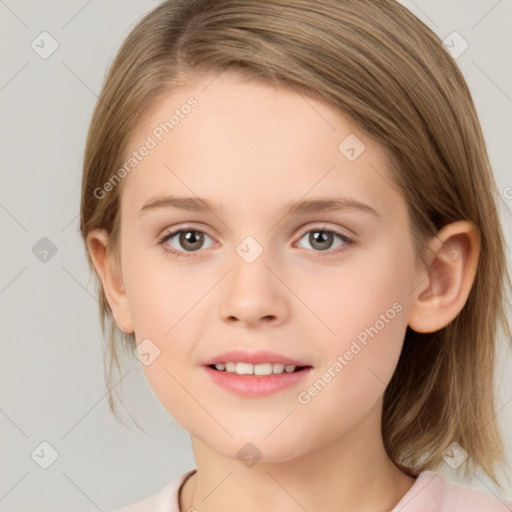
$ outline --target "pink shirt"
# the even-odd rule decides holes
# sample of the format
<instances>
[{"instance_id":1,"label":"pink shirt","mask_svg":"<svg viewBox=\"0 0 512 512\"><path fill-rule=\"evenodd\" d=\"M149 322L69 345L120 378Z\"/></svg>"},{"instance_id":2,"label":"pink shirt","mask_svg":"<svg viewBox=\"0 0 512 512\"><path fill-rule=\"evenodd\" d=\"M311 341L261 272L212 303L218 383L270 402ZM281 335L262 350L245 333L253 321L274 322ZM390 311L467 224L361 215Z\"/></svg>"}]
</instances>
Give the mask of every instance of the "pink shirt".
<instances>
[{"instance_id":1,"label":"pink shirt","mask_svg":"<svg viewBox=\"0 0 512 512\"><path fill-rule=\"evenodd\" d=\"M422 471L413 485L391 512L512 512L512 501L506 501L497 497L491 496L481 491L456 482L452 482L439 473L432 471ZM159 491L129 506L123 508L118 512L179 512L179 491L181 486L190 475L194 474L196 470L192 470L176 478Z\"/></svg>"}]
</instances>

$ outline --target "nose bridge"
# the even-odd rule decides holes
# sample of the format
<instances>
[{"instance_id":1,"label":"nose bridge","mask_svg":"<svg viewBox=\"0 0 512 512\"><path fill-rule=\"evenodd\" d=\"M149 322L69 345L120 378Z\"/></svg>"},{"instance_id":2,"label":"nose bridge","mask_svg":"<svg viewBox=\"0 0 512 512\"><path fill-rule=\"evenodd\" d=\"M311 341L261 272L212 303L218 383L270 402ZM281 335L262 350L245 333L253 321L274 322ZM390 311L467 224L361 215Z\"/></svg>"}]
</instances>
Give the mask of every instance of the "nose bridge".
<instances>
[{"instance_id":1,"label":"nose bridge","mask_svg":"<svg viewBox=\"0 0 512 512\"><path fill-rule=\"evenodd\" d=\"M248 235L235 248L235 253L233 257L233 267L227 279L227 286L220 307L220 315L226 319L233 319L253 323L265 318L283 319L288 310L283 286L268 267L272 268L272 254L254 236Z\"/></svg>"}]
</instances>

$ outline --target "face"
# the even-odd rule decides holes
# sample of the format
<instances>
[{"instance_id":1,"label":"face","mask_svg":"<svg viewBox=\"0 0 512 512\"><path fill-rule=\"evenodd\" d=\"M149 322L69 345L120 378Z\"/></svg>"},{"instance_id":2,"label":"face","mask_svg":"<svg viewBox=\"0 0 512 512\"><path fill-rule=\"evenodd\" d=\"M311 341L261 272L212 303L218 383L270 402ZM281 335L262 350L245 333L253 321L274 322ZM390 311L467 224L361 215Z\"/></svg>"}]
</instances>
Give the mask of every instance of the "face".
<instances>
[{"instance_id":1,"label":"face","mask_svg":"<svg viewBox=\"0 0 512 512\"><path fill-rule=\"evenodd\" d=\"M142 367L154 392L165 408L189 433L222 454L233 457L248 440L260 450L263 461L289 460L349 433L372 414L380 420L379 403L397 364L407 324L408 298L414 286L414 255L405 200L393 189L384 148L320 100L225 73L171 94L162 100L138 128L130 148L145 154L124 179L121 203L121 270L126 299L126 315L146 356ZM243 351L249 358L265 350L274 353L254 362L278 363L285 358L306 367L299 371L270 376L224 374L205 365L233 349ZM193 198L179 203L154 202L170 196ZM318 208L326 201L340 201L336 207ZM246 362L243 354L222 362ZM164 124L177 109L172 128ZM192 96L196 106L184 107ZM144 144L151 149L139 151Z\"/></svg>"}]
</instances>

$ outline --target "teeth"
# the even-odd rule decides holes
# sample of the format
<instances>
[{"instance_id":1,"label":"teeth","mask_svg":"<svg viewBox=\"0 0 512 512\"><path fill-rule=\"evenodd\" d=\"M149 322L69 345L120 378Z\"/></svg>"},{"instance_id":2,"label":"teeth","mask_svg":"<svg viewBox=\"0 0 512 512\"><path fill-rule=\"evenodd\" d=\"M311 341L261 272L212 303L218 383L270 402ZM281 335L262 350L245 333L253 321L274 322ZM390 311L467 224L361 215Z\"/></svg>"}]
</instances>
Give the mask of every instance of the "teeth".
<instances>
[{"instance_id":1,"label":"teeth","mask_svg":"<svg viewBox=\"0 0 512 512\"><path fill-rule=\"evenodd\" d=\"M229 362L225 363L225 371L232 373L235 373L236 367L236 363L232 362Z\"/></svg>"},{"instance_id":2,"label":"teeth","mask_svg":"<svg viewBox=\"0 0 512 512\"><path fill-rule=\"evenodd\" d=\"M285 366L286 365L278 363L274 363L272 366L273 370L273 373L279 374L284 372L283 371Z\"/></svg>"},{"instance_id":3,"label":"teeth","mask_svg":"<svg viewBox=\"0 0 512 512\"><path fill-rule=\"evenodd\" d=\"M245 363L240 362L236 364L235 372L238 374L253 374L254 372L254 365L253 365L249 363Z\"/></svg>"},{"instance_id":4,"label":"teeth","mask_svg":"<svg viewBox=\"0 0 512 512\"><path fill-rule=\"evenodd\" d=\"M273 373L273 365L270 363L265 363L263 364L258 364L254 365L254 374L257 375L269 375Z\"/></svg>"},{"instance_id":5,"label":"teeth","mask_svg":"<svg viewBox=\"0 0 512 512\"><path fill-rule=\"evenodd\" d=\"M215 364L215 368L220 371L225 371L231 373L236 373L240 375L259 375L261 376L274 374L291 373L295 371L296 367L295 365L285 365L281 363L268 363L256 364L254 365L250 363L240 362L227 362L225 363L219 363Z\"/></svg>"}]
</instances>

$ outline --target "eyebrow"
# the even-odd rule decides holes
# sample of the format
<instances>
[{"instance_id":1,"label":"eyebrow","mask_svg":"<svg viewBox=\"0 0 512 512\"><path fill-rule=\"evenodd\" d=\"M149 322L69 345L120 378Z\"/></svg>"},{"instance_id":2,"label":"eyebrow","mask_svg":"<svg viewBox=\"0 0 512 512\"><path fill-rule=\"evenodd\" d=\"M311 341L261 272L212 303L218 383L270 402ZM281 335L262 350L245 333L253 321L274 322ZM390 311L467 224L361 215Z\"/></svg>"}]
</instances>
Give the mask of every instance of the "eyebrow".
<instances>
[{"instance_id":1,"label":"eyebrow","mask_svg":"<svg viewBox=\"0 0 512 512\"><path fill-rule=\"evenodd\" d=\"M298 214L342 210L357 210L368 213L381 219L381 215L373 208L369 205L352 198L344 197L322 197L322 198L294 201L289 202L283 206L283 211L287 211L290 214ZM139 218L142 214L162 208L173 208L183 210L198 212L206 212L211 211L221 216L223 209L222 205L197 197L190 197L170 195L152 197L144 204L139 213Z\"/></svg>"}]
</instances>

